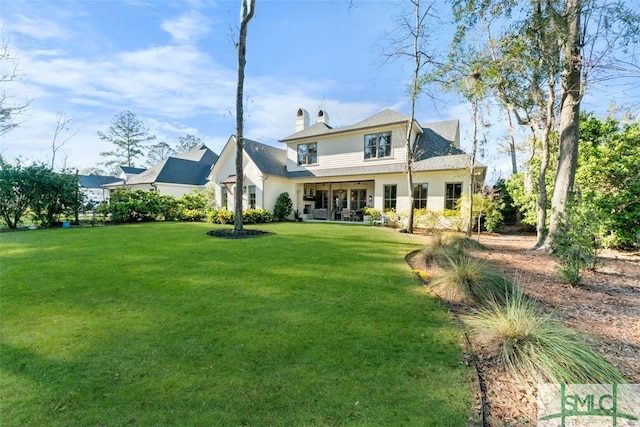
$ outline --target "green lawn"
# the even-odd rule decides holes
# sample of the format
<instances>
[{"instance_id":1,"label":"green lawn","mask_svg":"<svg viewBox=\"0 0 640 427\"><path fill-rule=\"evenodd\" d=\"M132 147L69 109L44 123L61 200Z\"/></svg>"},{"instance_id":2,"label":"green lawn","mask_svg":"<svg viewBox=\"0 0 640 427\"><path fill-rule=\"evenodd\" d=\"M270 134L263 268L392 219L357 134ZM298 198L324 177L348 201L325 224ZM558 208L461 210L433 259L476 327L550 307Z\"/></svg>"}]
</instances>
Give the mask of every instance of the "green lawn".
<instances>
[{"instance_id":1,"label":"green lawn","mask_svg":"<svg viewBox=\"0 0 640 427\"><path fill-rule=\"evenodd\" d=\"M471 414L472 391L470 370L462 363L460 332L437 301L425 295L404 261L405 254L422 246L417 239L387 229L336 224L280 223L258 226L274 234L253 239L229 240L208 237L205 232L218 226L201 223L155 223L123 226L0 233L0 423L4 426L119 426L135 424L149 426L465 426Z\"/></svg>"}]
</instances>

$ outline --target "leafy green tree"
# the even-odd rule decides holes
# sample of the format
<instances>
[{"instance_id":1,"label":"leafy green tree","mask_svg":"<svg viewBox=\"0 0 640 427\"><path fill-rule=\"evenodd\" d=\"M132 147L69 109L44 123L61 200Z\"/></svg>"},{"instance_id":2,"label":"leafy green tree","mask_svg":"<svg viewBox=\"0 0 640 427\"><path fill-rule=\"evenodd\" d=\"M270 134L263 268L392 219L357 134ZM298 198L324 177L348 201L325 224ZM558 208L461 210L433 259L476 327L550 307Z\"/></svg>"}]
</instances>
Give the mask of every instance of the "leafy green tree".
<instances>
[{"instance_id":1,"label":"leafy green tree","mask_svg":"<svg viewBox=\"0 0 640 427\"><path fill-rule=\"evenodd\" d=\"M79 185L77 177L74 173L57 173L48 168L43 166L37 170L35 177L35 185L29 205L37 221L46 227L50 226L64 214L68 215L74 212L80 208L82 204L82 198L80 198Z\"/></svg>"},{"instance_id":2,"label":"leafy green tree","mask_svg":"<svg viewBox=\"0 0 640 427\"><path fill-rule=\"evenodd\" d=\"M636 123L622 126L618 121L612 118L601 120L590 115L583 117L581 124L581 148L576 178L576 185L584 204L591 207L597 214L604 242L608 246L624 249L637 250L640 246L640 126Z\"/></svg>"},{"instance_id":3,"label":"leafy green tree","mask_svg":"<svg viewBox=\"0 0 640 427\"><path fill-rule=\"evenodd\" d=\"M498 81L504 87L512 89L502 103L508 105L515 99L522 99L531 105L542 106L539 94L545 94L547 108L539 111L543 114L537 116L544 125L536 126L549 134L557 116L559 144L551 202L552 208L548 232L540 244L549 246L564 214L570 194L573 190L578 153L580 108L587 82L592 83L617 77L632 70L637 73L637 66L628 60L628 52L638 44L640 36L640 15L623 1L601 2L594 0L534 0L525 4L512 0L489 0L480 2L473 0L453 0L455 18L461 30L456 36L457 41L480 22L487 28L487 23L498 23L502 25L499 36L490 38L501 48L501 55L494 56L482 69L481 78L486 79L490 74L483 70L495 72L499 79L487 79L487 83ZM546 215L544 192L546 172L541 170L538 174L540 191L539 215ZM539 232L546 219L538 218ZM520 67L524 66L524 73L512 73ZM456 43L459 48L469 43ZM503 48L511 45L518 49Z\"/></svg>"},{"instance_id":4,"label":"leafy green tree","mask_svg":"<svg viewBox=\"0 0 640 427\"><path fill-rule=\"evenodd\" d=\"M115 148L111 151L101 152L100 156L105 158L104 165L110 167L114 167L120 165L134 167L136 159L144 155L145 145L155 140L155 136L149 135L149 130L145 127L143 122L136 117L131 111L123 111L115 116L110 127L107 132L98 131L97 134L100 139L113 145Z\"/></svg>"},{"instance_id":5,"label":"leafy green tree","mask_svg":"<svg viewBox=\"0 0 640 427\"><path fill-rule=\"evenodd\" d=\"M18 159L14 164L0 162L0 210L4 221L10 229L15 229L23 215L29 208L35 218L44 226L49 226L63 214L73 212L81 206L82 200L79 196L79 185L75 174L67 173L57 173L51 170L47 165L36 163L24 167Z\"/></svg>"},{"instance_id":6,"label":"leafy green tree","mask_svg":"<svg viewBox=\"0 0 640 427\"><path fill-rule=\"evenodd\" d=\"M29 207L32 198L36 180L35 178L40 169L47 168L43 165L37 165L23 166L18 159L15 164L11 164L4 161L0 162L0 210L4 221L10 229L16 229L21 219Z\"/></svg>"}]
</instances>

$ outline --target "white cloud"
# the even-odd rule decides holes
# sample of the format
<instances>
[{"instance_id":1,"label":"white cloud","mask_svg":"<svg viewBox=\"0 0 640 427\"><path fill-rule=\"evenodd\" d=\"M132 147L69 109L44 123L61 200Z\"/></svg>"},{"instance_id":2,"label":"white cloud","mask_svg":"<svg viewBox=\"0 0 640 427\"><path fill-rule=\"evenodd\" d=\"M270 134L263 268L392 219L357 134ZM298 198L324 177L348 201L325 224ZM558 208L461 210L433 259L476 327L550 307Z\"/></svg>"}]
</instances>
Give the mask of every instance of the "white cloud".
<instances>
[{"instance_id":1,"label":"white cloud","mask_svg":"<svg viewBox=\"0 0 640 427\"><path fill-rule=\"evenodd\" d=\"M65 39L71 34L64 28L60 27L58 23L50 19L44 19L37 17L29 17L22 14L12 16L13 21L10 27L12 32L16 32L28 37L39 40L54 39Z\"/></svg>"},{"instance_id":2,"label":"white cloud","mask_svg":"<svg viewBox=\"0 0 640 427\"><path fill-rule=\"evenodd\" d=\"M163 21L159 27L171 35L173 41L179 43L192 43L209 32L213 21L199 12L194 10L192 10L173 19Z\"/></svg>"}]
</instances>

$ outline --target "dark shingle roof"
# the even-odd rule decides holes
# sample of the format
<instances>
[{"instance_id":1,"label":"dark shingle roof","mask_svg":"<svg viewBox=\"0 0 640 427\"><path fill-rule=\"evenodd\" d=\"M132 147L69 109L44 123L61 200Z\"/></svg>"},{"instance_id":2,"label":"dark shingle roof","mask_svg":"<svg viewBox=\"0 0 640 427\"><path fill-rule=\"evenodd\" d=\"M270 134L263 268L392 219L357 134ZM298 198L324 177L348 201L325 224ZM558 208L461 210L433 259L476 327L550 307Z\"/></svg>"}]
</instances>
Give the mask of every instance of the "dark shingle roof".
<instances>
[{"instance_id":1,"label":"dark shingle roof","mask_svg":"<svg viewBox=\"0 0 640 427\"><path fill-rule=\"evenodd\" d=\"M265 174L287 177L286 162L286 151L282 149L250 140L245 138L243 147L245 152L253 161L261 172Z\"/></svg>"},{"instance_id":2,"label":"dark shingle roof","mask_svg":"<svg viewBox=\"0 0 640 427\"><path fill-rule=\"evenodd\" d=\"M317 123L301 131L282 139L281 142L309 137L350 131L405 122L409 120L409 116L401 114L389 109L386 109L381 112L363 120L353 125L339 128L334 128L322 123Z\"/></svg>"},{"instance_id":3,"label":"dark shingle roof","mask_svg":"<svg viewBox=\"0 0 640 427\"><path fill-rule=\"evenodd\" d=\"M160 183L169 183L191 185L204 185L207 181L207 176L212 165L173 157L169 157L140 174L133 177L128 181L128 184L147 184L159 182Z\"/></svg>"},{"instance_id":4,"label":"dark shingle roof","mask_svg":"<svg viewBox=\"0 0 640 427\"><path fill-rule=\"evenodd\" d=\"M199 145L190 151L182 154L170 157L164 160L130 179L127 184L168 183L190 185L205 185L207 182L207 177L213 164L217 161L218 155L203 145Z\"/></svg>"},{"instance_id":5,"label":"dark shingle roof","mask_svg":"<svg viewBox=\"0 0 640 427\"><path fill-rule=\"evenodd\" d=\"M463 169L468 168L470 163L470 156L456 146L458 138L459 126L458 120L430 123L423 127L423 132L418 138L416 142L417 157L414 163L414 171L429 171ZM288 176L292 178L315 177L327 177L349 175L363 175L393 173L400 173L406 171L404 162L386 164L369 164L361 166L299 171L289 173ZM386 123L390 120L407 121L408 117L385 109L382 113L353 126L354 129L380 125ZM480 163L476 162L476 167L481 168L485 167Z\"/></svg>"},{"instance_id":6,"label":"dark shingle roof","mask_svg":"<svg viewBox=\"0 0 640 427\"><path fill-rule=\"evenodd\" d=\"M119 166L119 167L124 173L129 174L138 174L143 172L146 170L143 168L132 167L126 166Z\"/></svg>"},{"instance_id":7,"label":"dark shingle roof","mask_svg":"<svg viewBox=\"0 0 640 427\"><path fill-rule=\"evenodd\" d=\"M103 185L115 182L121 181L121 179L117 177L112 176L94 175L78 175L78 179L81 187L88 188L99 188Z\"/></svg>"},{"instance_id":8,"label":"dark shingle roof","mask_svg":"<svg viewBox=\"0 0 640 427\"><path fill-rule=\"evenodd\" d=\"M423 132L418 138L416 142L416 155L417 160L422 160L438 156L443 156L465 154L461 149L457 148L455 144L457 137L459 123L456 119L449 121L429 124L422 128Z\"/></svg>"}]
</instances>

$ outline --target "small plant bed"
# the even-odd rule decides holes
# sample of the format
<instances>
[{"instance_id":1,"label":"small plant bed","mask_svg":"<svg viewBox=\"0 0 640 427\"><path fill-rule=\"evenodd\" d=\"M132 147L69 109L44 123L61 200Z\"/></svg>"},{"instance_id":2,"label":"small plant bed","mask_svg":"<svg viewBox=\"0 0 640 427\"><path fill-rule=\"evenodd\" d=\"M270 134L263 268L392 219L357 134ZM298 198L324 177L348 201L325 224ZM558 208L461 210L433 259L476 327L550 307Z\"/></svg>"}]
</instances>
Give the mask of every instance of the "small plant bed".
<instances>
[{"instance_id":1,"label":"small plant bed","mask_svg":"<svg viewBox=\"0 0 640 427\"><path fill-rule=\"evenodd\" d=\"M407 261L430 289L448 303L452 310L463 319L469 331L469 340L477 362L480 384L483 391L486 425L535 426L537 382L594 383L621 382L640 383L640 276L640 258L636 255L605 251L601 254L603 262L596 272L585 272L580 286L572 286L561 281L558 274L556 261L545 252L532 250L536 238L528 236L482 235L480 241L487 250L467 249L465 253L498 272L522 291L509 294L507 303L485 303L454 293L443 293L442 276L438 272L438 264L451 259L450 253L442 257L443 251L451 251L454 245L443 243L441 238L432 238L423 251L412 255ZM527 366L528 339L543 347L561 361L586 357L579 365L594 367L592 373L585 369L555 369L553 365L540 372L539 365ZM517 340L522 353L512 351L510 340Z\"/></svg>"}]
</instances>

